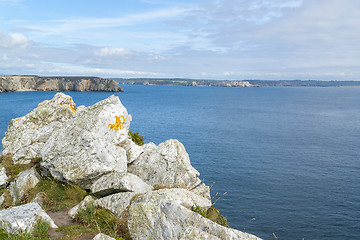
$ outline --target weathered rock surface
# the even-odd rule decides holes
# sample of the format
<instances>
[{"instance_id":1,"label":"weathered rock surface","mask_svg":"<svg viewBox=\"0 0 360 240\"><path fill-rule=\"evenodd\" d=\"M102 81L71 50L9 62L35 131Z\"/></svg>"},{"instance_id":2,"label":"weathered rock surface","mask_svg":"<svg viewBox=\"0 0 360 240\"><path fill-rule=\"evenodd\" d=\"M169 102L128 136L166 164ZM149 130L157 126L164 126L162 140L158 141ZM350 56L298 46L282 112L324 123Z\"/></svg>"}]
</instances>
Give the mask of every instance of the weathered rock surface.
<instances>
[{"instance_id":1,"label":"weathered rock surface","mask_svg":"<svg viewBox=\"0 0 360 240\"><path fill-rule=\"evenodd\" d=\"M129 173L125 173L127 174L117 172L113 172L105 175L100 178L92 184L91 191L96 197L103 197L112 194L120 192L127 192L142 193L150 191L154 188L144 182L137 176Z\"/></svg>"},{"instance_id":2,"label":"weathered rock surface","mask_svg":"<svg viewBox=\"0 0 360 240\"><path fill-rule=\"evenodd\" d=\"M134 202L129 209L128 224L129 229L132 239L136 240L145 239L198 239L247 240L261 240L253 235L219 225L186 208L179 204L172 202L163 200L158 202Z\"/></svg>"},{"instance_id":3,"label":"weathered rock surface","mask_svg":"<svg viewBox=\"0 0 360 240\"><path fill-rule=\"evenodd\" d=\"M37 106L33 111L22 117L16 119L12 119L6 132L5 136L2 141L3 147L2 154L13 154L13 159L14 163L28 163L34 159L41 158L40 150L53 132L61 127L63 123L75 115L76 106L71 97L61 93L57 93L53 99L44 101Z\"/></svg>"},{"instance_id":4,"label":"weathered rock surface","mask_svg":"<svg viewBox=\"0 0 360 240\"><path fill-rule=\"evenodd\" d=\"M153 186L156 185L160 185L170 187L186 187L190 189L194 187L202 181L197 177L200 175L198 171L191 166L189 157L183 145L178 141L173 139L162 143L154 149L143 153L128 167L128 172L132 173L138 176L147 183Z\"/></svg>"},{"instance_id":5,"label":"weathered rock surface","mask_svg":"<svg viewBox=\"0 0 360 240\"><path fill-rule=\"evenodd\" d=\"M49 223L51 228L58 228L53 221L40 206L38 203L30 203L28 204L22 205L8 209L4 210L0 210L0 228L5 230L5 232L10 233L18 233L22 231L31 231L36 224L39 219L41 218Z\"/></svg>"},{"instance_id":6,"label":"weathered rock surface","mask_svg":"<svg viewBox=\"0 0 360 240\"><path fill-rule=\"evenodd\" d=\"M3 166L0 162L0 189L6 187L6 186L8 182L8 178L6 174L6 170L4 166L3 168Z\"/></svg>"},{"instance_id":7,"label":"weathered rock surface","mask_svg":"<svg viewBox=\"0 0 360 240\"><path fill-rule=\"evenodd\" d=\"M193 189L191 191L195 193L208 199L209 200L211 200L210 191L210 187L208 186L203 183L201 184L200 184Z\"/></svg>"},{"instance_id":8,"label":"weathered rock surface","mask_svg":"<svg viewBox=\"0 0 360 240\"><path fill-rule=\"evenodd\" d=\"M123 212L130 204L131 199L137 194L133 192L124 192L120 193L114 194L95 200L94 205L100 207L108 209L110 211L117 216L121 216Z\"/></svg>"},{"instance_id":9,"label":"weathered rock surface","mask_svg":"<svg viewBox=\"0 0 360 240\"><path fill-rule=\"evenodd\" d=\"M96 235L93 239L94 240L116 240L116 239L104 234L100 233Z\"/></svg>"},{"instance_id":10,"label":"weathered rock surface","mask_svg":"<svg viewBox=\"0 0 360 240\"><path fill-rule=\"evenodd\" d=\"M86 206L93 204L95 200L96 199L89 195L88 195L78 204L69 210L68 215L73 218L77 215L80 210L82 210L86 209Z\"/></svg>"},{"instance_id":11,"label":"weathered rock surface","mask_svg":"<svg viewBox=\"0 0 360 240\"><path fill-rule=\"evenodd\" d=\"M211 207L211 201L208 199L198 195L186 189L180 188L172 188L170 189L162 189L145 193L139 196L133 200L134 203L139 202L152 202L156 204L160 203L162 201L167 201L175 203L183 206L189 208L193 206L198 206L202 208L207 208Z\"/></svg>"},{"instance_id":12,"label":"weathered rock surface","mask_svg":"<svg viewBox=\"0 0 360 240\"><path fill-rule=\"evenodd\" d=\"M109 79L105 79L96 77L50 77L28 76L0 76L0 93L4 92L19 91L101 91L118 92L124 90L114 81Z\"/></svg>"},{"instance_id":13,"label":"weathered rock surface","mask_svg":"<svg viewBox=\"0 0 360 240\"><path fill-rule=\"evenodd\" d=\"M127 163L126 151L119 144L128 138L128 131L131 119L131 115L128 114L126 109L121 103L118 97L110 96L110 97L91 106L84 109L73 118L64 123L60 129L53 133L41 150L42 161L41 166L49 169L52 176L57 179L64 180L77 184L87 189L90 189L92 183L104 174L114 171L126 173Z\"/></svg>"},{"instance_id":14,"label":"weathered rock surface","mask_svg":"<svg viewBox=\"0 0 360 240\"><path fill-rule=\"evenodd\" d=\"M127 139L122 143L122 147L126 150L127 158L128 163L132 163L134 161L139 157L142 152L144 152L144 148L141 146L139 146L132 141L131 139Z\"/></svg>"},{"instance_id":15,"label":"weathered rock surface","mask_svg":"<svg viewBox=\"0 0 360 240\"><path fill-rule=\"evenodd\" d=\"M27 190L35 187L38 182L39 182L41 177L40 176L37 172L35 168L36 167L34 167L20 173L17 177L13 183L12 181L9 187L9 191L11 195L13 198L13 204L16 204L21 198L25 192Z\"/></svg>"}]
</instances>

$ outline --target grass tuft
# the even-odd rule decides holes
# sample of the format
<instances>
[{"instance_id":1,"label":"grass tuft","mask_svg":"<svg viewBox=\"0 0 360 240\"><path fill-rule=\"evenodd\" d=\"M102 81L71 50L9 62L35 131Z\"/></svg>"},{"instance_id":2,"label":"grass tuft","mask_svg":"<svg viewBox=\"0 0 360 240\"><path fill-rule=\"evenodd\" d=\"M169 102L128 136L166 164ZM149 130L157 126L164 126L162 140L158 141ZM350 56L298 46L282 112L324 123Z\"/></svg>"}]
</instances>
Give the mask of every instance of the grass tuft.
<instances>
[{"instance_id":1,"label":"grass tuft","mask_svg":"<svg viewBox=\"0 0 360 240\"><path fill-rule=\"evenodd\" d=\"M94 207L93 205L88 205L85 210L80 210L78 214L77 214L75 218L77 222L83 225L89 229L91 229L95 232L100 232L108 235L117 239L131 239L127 223L128 214L126 209L121 218L118 218L108 210L106 209Z\"/></svg>"},{"instance_id":2,"label":"grass tuft","mask_svg":"<svg viewBox=\"0 0 360 240\"><path fill-rule=\"evenodd\" d=\"M8 181L11 182L16 178L19 173L26 170L31 168L36 165L39 165L39 163L41 160L41 158L35 159L33 159L30 163L26 164L14 164L13 160L12 159L12 154L9 154L5 155L1 155L0 157L0 161L5 168L6 170L6 174L8 177L9 178Z\"/></svg>"},{"instance_id":3,"label":"grass tuft","mask_svg":"<svg viewBox=\"0 0 360 240\"><path fill-rule=\"evenodd\" d=\"M144 137L137 132L133 133L132 131L129 131L129 135L130 135L133 142L140 146L142 146L144 143Z\"/></svg>"},{"instance_id":4,"label":"grass tuft","mask_svg":"<svg viewBox=\"0 0 360 240\"><path fill-rule=\"evenodd\" d=\"M55 180L51 178L44 178L33 188L28 190L21 199L19 203L23 204L27 203L33 200L38 193L42 193L44 197L43 202L43 206L46 210L59 211L63 209L67 209L79 203L87 195L86 191L75 185L63 183L59 181Z\"/></svg>"},{"instance_id":5,"label":"grass tuft","mask_svg":"<svg viewBox=\"0 0 360 240\"><path fill-rule=\"evenodd\" d=\"M191 210L212 221L221 225L225 227L230 227L225 217L221 215L219 210L213 206L212 206L208 209L204 209L198 206L194 206L190 208L192 209Z\"/></svg>"}]
</instances>

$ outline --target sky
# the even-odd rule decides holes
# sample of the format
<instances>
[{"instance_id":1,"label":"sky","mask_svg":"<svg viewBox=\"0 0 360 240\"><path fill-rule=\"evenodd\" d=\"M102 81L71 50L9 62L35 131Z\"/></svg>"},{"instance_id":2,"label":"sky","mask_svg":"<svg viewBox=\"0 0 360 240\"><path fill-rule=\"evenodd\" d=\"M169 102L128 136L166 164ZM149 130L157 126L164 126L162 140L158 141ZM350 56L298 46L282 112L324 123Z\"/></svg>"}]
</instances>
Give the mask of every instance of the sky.
<instances>
[{"instance_id":1,"label":"sky","mask_svg":"<svg viewBox=\"0 0 360 240\"><path fill-rule=\"evenodd\" d=\"M168 0L104 0L100 1L88 0L65 0L57 1L23 0L0 0L0 75L36 75L45 76L66 75L132 78L144 77L157 78L181 78L243 80L247 79L280 80L298 79L307 80L360 80L360 0Z\"/></svg>"}]
</instances>

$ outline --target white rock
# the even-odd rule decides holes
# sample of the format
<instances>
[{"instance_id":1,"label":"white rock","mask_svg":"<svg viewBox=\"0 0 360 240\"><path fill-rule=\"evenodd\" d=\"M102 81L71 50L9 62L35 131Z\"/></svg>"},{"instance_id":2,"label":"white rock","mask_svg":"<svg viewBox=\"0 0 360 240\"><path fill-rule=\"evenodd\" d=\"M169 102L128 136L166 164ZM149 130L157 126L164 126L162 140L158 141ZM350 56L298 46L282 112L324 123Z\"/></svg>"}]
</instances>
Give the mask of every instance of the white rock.
<instances>
[{"instance_id":1,"label":"white rock","mask_svg":"<svg viewBox=\"0 0 360 240\"><path fill-rule=\"evenodd\" d=\"M224 227L211 221L192 211L176 203L163 200L159 202L135 202L130 206L128 220L128 225L130 233L132 239L137 240L144 239L157 239L161 240L176 239L207 239L238 240L261 240L256 236L233 229Z\"/></svg>"},{"instance_id":2,"label":"white rock","mask_svg":"<svg viewBox=\"0 0 360 240\"><path fill-rule=\"evenodd\" d=\"M6 132L5 136L2 141L3 147L2 153L6 154L10 153L14 155L13 158L14 163L29 163L32 159L41 157L39 152L42 146L54 130L58 129L63 123L74 116L76 107L71 97L61 93L57 93L53 99L42 102L33 111L22 117L16 119L12 119Z\"/></svg>"},{"instance_id":3,"label":"white rock","mask_svg":"<svg viewBox=\"0 0 360 240\"><path fill-rule=\"evenodd\" d=\"M94 181L103 175L114 171L126 173L127 163L126 151L119 144L128 138L128 129L130 124L131 118L126 109L121 103L118 97L110 96L110 97L82 110L72 119L63 124L62 128L53 133L44 146L41 151L42 159L41 166L49 169L52 176L57 179L62 180L66 180L78 184L84 188L89 189Z\"/></svg>"},{"instance_id":4,"label":"white rock","mask_svg":"<svg viewBox=\"0 0 360 240\"><path fill-rule=\"evenodd\" d=\"M49 223L51 228L57 228L54 222L46 213L40 206L38 203L31 203L23 205L4 210L0 210L0 228L5 230L5 232L10 233L18 233L26 231L31 231L34 227L39 219L41 218Z\"/></svg>"},{"instance_id":5,"label":"white rock","mask_svg":"<svg viewBox=\"0 0 360 240\"><path fill-rule=\"evenodd\" d=\"M6 170L4 166L3 168L3 166L0 162L0 189L6 187L6 186L8 182L8 178L6 174Z\"/></svg>"},{"instance_id":6,"label":"white rock","mask_svg":"<svg viewBox=\"0 0 360 240\"><path fill-rule=\"evenodd\" d=\"M144 152L144 148L143 147L136 144L132 141L132 140L128 139L124 141L121 146L126 150L127 156L127 161L128 163L132 163L137 158L138 158L141 153Z\"/></svg>"},{"instance_id":7,"label":"white rock","mask_svg":"<svg viewBox=\"0 0 360 240\"><path fill-rule=\"evenodd\" d=\"M169 189L162 189L142 194L133 200L133 202L153 202L156 204L162 201L167 201L179 204L185 207L190 208L193 206L198 206L202 208L207 208L211 207L211 201L208 199L198 195L186 189L180 188L173 188Z\"/></svg>"},{"instance_id":8,"label":"white rock","mask_svg":"<svg viewBox=\"0 0 360 240\"><path fill-rule=\"evenodd\" d=\"M13 204L16 204L21 198L25 192L25 191L35 187L38 182L39 182L41 177L40 176L37 172L35 167L33 167L20 173L19 174L15 180L9 185L9 191L11 195L13 198Z\"/></svg>"},{"instance_id":9,"label":"white rock","mask_svg":"<svg viewBox=\"0 0 360 240\"><path fill-rule=\"evenodd\" d=\"M0 210L2 207L3 202L4 204L5 198L5 193L3 193L2 195L1 193L0 200Z\"/></svg>"},{"instance_id":10,"label":"white rock","mask_svg":"<svg viewBox=\"0 0 360 240\"><path fill-rule=\"evenodd\" d=\"M77 215L80 210L82 210L86 209L87 206L94 203L95 200L96 199L89 195L88 195L78 204L72 208L68 211L68 215L73 218Z\"/></svg>"},{"instance_id":11,"label":"white rock","mask_svg":"<svg viewBox=\"0 0 360 240\"><path fill-rule=\"evenodd\" d=\"M183 145L178 140L168 140L152 150L142 153L128 168L128 172L132 173L138 176L147 183L153 186L156 185L160 185L170 187L186 187L190 189L194 187L202 181L197 177L201 174L194 168L191 165L189 157Z\"/></svg>"},{"instance_id":12,"label":"white rock","mask_svg":"<svg viewBox=\"0 0 360 240\"><path fill-rule=\"evenodd\" d=\"M117 216L120 217L123 212L130 204L131 199L137 194L133 192L121 192L123 193L118 193L107 196L106 197L95 200L94 205L95 206L101 207L107 209Z\"/></svg>"},{"instance_id":13,"label":"white rock","mask_svg":"<svg viewBox=\"0 0 360 240\"><path fill-rule=\"evenodd\" d=\"M92 184L91 191L96 197L103 197L112 194L120 192L129 192L142 193L150 191L154 188L144 182L137 176L129 173L124 173L114 172L105 175L100 178Z\"/></svg>"},{"instance_id":14,"label":"white rock","mask_svg":"<svg viewBox=\"0 0 360 240\"><path fill-rule=\"evenodd\" d=\"M46 193L42 192L38 192L40 193L37 193L35 197L31 202L37 203L41 206L42 206L47 196L46 197Z\"/></svg>"},{"instance_id":15,"label":"white rock","mask_svg":"<svg viewBox=\"0 0 360 240\"><path fill-rule=\"evenodd\" d=\"M152 142L148 142L150 143L146 143L141 146L144 150L144 152L151 151L155 149L156 148L156 144Z\"/></svg>"},{"instance_id":16,"label":"white rock","mask_svg":"<svg viewBox=\"0 0 360 240\"><path fill-rule=\"evenodd\" d=\"M116 240L116 239L104 234L100 233L96 235L93 239L94 240Z\"/></svg>"},{"instance_id":17,"label":"white rock","mask_svg":"<svg viewBox=\"0 0 360 240\"><path fill-rule=\"evenodd\" d=\"M210 200L211 200L210 191L210 187L206 185L204 184L206 183L203 183L197 186L193 189L191 191Z\"/></svg>"}]
</instances>

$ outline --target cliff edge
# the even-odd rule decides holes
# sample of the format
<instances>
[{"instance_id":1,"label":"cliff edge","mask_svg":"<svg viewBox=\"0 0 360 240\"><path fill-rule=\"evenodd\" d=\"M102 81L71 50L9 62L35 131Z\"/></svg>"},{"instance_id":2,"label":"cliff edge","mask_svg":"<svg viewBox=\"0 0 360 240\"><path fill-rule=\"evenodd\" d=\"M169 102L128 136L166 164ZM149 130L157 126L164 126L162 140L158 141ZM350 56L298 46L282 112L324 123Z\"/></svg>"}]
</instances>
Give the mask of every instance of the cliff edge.
<instances>
[{"instance_id":1,"label":"cliff edge","mask_svg":"<svg viewBox=\"0 0 360 240\"><path fill-rule=\"evenodd\" d=\"M113 95L89 107L77 106L71 97L62 93L57 93L53 99L41 102L34 110L22 117L12 119L2 141L3 149L0 158L0 210L0 234L8 235L36 231L36 222L41 218L52 228L60 227L59 232L65 231L66 227L69 231L62 234L76 234L75 228L82 229L94 239L113 239L138 240L157 239L161 240L184 239L262 240L255 236L229 227L225 218L221 216L211 201L210 190L199 178L200 173L191 165L189 156L183 144L177 140L171 139L157 145L153 143L140 144L132 138L132 134L129 130L132 118L118 98ZM73 226L61 226L52 216L55 212L49 211L53 205L58 212L64 212L65 216L73 218ZM107 233L109 237L95 235L99 233ZM73 236L69 239L81 239Z\"/></svg>"},{"instance_id":2,"label":"cliff edge","mask_svg":"<svg viewBox=\"0 0 360 240\"><path fill-rule=\"evenodd\" d=\"M113 80L96 77L51 77L29 76L0 76L0 93L6 92L21 91L95 91L118 92L123 92L123 89Z\"/></svg>"}]
</instances>

